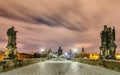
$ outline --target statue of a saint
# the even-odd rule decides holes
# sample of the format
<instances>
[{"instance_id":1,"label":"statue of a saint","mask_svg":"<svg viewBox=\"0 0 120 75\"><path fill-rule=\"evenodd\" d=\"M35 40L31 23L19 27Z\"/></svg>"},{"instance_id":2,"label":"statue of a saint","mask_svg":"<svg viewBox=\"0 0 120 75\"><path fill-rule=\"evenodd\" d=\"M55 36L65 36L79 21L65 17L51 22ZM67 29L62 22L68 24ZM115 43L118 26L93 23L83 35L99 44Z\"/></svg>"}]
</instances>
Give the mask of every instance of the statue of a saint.
<instances>
[{"instance_id":1,"label":"statue of a saint","mask_svg":"<svg viewBox=\"0 0 120 75\"><path fill-rule=\"evenodd\" d=\"M108 29L106 25L105 24L104 29L101 33L101 40L102 44L107 44L107 35Z\"/></svg>"},{"instance_id":2,"label":"statue of a saint","mask_svg":"<svg viewBox=\"0 0 120 75\"><path fill-rule=\"evenodd\" d=\"M113 27L114 28L109 27L108 28L105 24L104 29L100 34L101 34L101 44L100 51L101 49L100 54L102 56L99 56L103 59L115 59L115 54L117 46L115 43L115 28Z\"/></svg>"},{"instance_id":3,"label":"statue of a saint","mask_svg":"<svg viewBox=\"0 0 120 75\"><path fill-rule=\"evenodd\" d=\"M12 27L7 30L8 42L4 56L4 59L16 59L14 60L18 59L17 53L18 55L16 44L16 38L17 40L16 35L17 31L13 30L16 28Z\"/></svg>"},{"instance_id":4,"label":"statue of a saint","mask_svg":"<svg viewBox=\"0 0 120 75\"><path fill-rule=\"evenodd\" d=\"M12 27L10 28L9 28L7 32L8 40L7 48L12 47L12 48L16 48L16 38L17 40L16 35L17 31L13 30L16 28Z\"/></svg>"},{"instance_id":5,"label":"statue of a saint","mask_svg":"<svg viewBox=\"0 0 120 75\"><path fill-rule=\"evenodd\" d=\"M108 42L110 43L114 43L115 39L115 36L114 29L111 29L109 26L108 38Z\"/></svg>"}]
</instances>

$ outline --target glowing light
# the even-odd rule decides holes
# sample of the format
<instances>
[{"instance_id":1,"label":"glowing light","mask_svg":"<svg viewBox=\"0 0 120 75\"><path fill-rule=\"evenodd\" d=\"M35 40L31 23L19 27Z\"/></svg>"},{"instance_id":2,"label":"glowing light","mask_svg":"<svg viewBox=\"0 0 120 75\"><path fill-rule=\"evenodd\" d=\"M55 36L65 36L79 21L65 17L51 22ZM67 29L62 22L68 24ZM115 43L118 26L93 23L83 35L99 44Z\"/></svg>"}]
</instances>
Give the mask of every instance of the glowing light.
<instances>
[{"instance_id":1,"label":"glowing light","mask_svg":"<svg viewBox=\"0 0 120 75\"><path fill-rule=\"evenodd\" d=\"M90 59L93 60L98 60L99 59L99 55L97 54L90 54Z\"/></svg>"},{"instance_id":2,"label":"glowing light","mask_svg":"<svg viewBox=\"0 0 120 75\"><path fill-rule=\"evenodd\" d=\"M65 55L66 56L69 54L66 52Z\"/></svg>"},{"instance_id":3,"label":"glowing light","mask_svg":"<svg viewBox=\"0 0 120 75\"><path fill-rule=\"evenodd\" d=\"M116 58L117 60L120 59L120 54L116 54Z\"/></svg>"},{"instance_id":4,"label":"glowing light","mask_svg":"<svg viewBox=\"0 0 120 75\"><path fill-rule=\"evenodd\" d=\"M40 48L40 52L45 52L45 48Z\"/></svg>"},{"instance_id":5,"label":"glowing light","mask_svg":"<svg viewBox=\"0 0 120 75\"><path fill-rule=\"evenodd\" d=\"M73 53L78 53L78 49L77 48L73 48Z\"/></svg>"}]
</instances>

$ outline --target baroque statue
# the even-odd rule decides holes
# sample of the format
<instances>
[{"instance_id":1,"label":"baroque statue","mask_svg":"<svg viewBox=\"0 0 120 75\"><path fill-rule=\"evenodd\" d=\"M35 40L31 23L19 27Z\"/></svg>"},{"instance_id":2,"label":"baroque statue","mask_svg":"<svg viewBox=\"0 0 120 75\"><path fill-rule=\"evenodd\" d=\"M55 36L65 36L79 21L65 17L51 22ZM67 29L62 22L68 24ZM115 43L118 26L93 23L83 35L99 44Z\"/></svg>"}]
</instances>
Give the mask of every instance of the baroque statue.
<instances>
[{"instance_id":1,"label":"baroque statue","mask_svg":"<svg viewBox=\"0 0 120 75\"><path fill-rule=\"evenodd\" d=\"M100 54L101 59L115 59L115 55L117 46L115 43L115 28L113 27L114 28L108 27L106 26L108 25L104 25L104 30L100 33L101 37L101 41Z\"/></svg>"},{"instance_id":2,"label":"baroque statue","mask_svg":"<svg viewBox=\"0 0 120 75\"><path fill-rule=\"evenodd\" d=\"M8 42L6 49L7 48L5 51L4 59L17 59L17 52L18 54L17 49L16 44L17 46L16 39L17 39L16 35L17 31L15 31L15 28L13 26L7 30Z\"/></svg>"},{"instance_id":3,"label":"baroque statue","mask_svg":"<svg viewBox=\"0 0 120 75\"><path fill-rule=\"evenodd\" d=\"M8 29L7 33L8 39L8 43L7 48L12 47L16 48L16 38L17 40L16 35L17 31L13 30L16 28L12 27Z\"/></svg>"}]
</instances>

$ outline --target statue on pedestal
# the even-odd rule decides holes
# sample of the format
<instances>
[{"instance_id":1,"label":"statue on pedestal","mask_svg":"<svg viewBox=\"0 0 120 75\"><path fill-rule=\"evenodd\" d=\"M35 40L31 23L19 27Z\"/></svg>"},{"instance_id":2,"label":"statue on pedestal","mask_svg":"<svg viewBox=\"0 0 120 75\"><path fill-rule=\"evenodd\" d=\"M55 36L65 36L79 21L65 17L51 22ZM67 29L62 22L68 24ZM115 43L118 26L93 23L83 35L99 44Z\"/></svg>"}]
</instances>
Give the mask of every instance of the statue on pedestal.
<instances>
[{"instance_id":1,"label":"statue on pedestal","mask_svg":"<svg viewBox=\"0 0 120 75\"><path fill-rule=\"evenodd\" d=\"M7 59L17 59L17 49L16 44L17 46L16 42L16 38L17 40L16 35L17 31L13 30L16 28L12 27L8 29L7 32L8 39L8 43L6 48L7 48L5 52L4 58Z\"/></svg>"},{"instance_id":2,"label":"statue on pedestal","mask_svg":"<svg viewBox=\"0 0 120 75\"><path fill-rule=\"evenodd\" d=\"M105 24L104 29L101 33L101 42L100 53L101 59L115 59L116 48L117 46L114 41L115 41L115 28L107 27Z\"/></svg>"}]
</instances>

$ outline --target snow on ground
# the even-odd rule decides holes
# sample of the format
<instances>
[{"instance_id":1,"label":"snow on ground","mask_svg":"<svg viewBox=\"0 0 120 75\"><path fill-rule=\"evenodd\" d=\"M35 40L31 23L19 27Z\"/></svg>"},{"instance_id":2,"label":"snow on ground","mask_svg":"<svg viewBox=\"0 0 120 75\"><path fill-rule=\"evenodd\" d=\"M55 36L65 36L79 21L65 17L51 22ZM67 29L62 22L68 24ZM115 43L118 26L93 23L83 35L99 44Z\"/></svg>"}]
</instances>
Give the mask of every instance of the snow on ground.
<instances>
[{"instance_id":1,"label":"snow on ground","mask_svg":"<svg viewBox=\"0 0 120 75\"><path fill-rule=\"evenodd\" d=\"M0 74L1 75L120 75L120 73L106 69L94 66L84 64L76 62L75 62L64 60L61 61L61 58L60 60L56 59L48 61L44 62L41 62L27 66L17 69L13 70L3 73Z\"/></svg>"}]
</instances>

